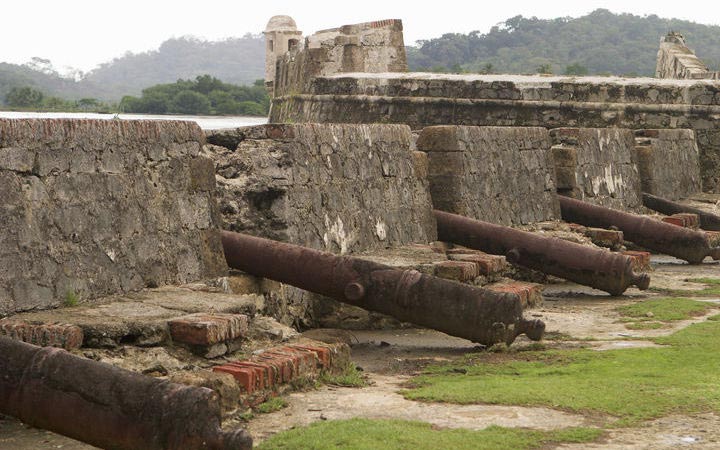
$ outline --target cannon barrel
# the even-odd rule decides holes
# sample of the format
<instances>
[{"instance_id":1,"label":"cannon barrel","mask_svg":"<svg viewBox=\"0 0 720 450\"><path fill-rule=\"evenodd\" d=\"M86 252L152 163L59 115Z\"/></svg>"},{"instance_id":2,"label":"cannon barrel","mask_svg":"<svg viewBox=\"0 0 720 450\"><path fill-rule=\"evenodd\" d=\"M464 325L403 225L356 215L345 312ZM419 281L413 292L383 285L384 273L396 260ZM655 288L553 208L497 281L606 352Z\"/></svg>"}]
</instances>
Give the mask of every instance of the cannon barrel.
<instances>
[{"instance_id":1,"label":"cannon barrel","mask_svg":"<svg viewBox=\"0 0 720 450\"><path fill-rule=\"evenodd\" d=\"M710 247L706 233L691 230L666 223L655 219L591 204L566 197L559 196L562 216L563 220L589 226L608 228L614 227L622 231L626 239L648 249L673 256L693 264L699 264L709 255L715 260L720 259L720 247Z\"/></svg>"},{"instance_id":2,"label":"cannon barrel","mask_svg":"<svg viewBox=\"0 0 720 450\"><path fill-rule=\"evenodd\" d=\"M437 222L438 239L454 243L493 254L505 255L509 262L563 278L608 292L612 295L621 295L629 286L634 285L644 290L649 286L650 278L646 273L634 274L630 257L603 250L583 246L556 238L546 237L504 226L488 223L441 211L435 210L434 214Z\"/></svg>"},{"instance_id":3,"label":"cannon barrel","mask_svg":"<svg viewBox=\"0 0 720 450\"><path fill-rule=\"evenodd\" d=\"M330 254L295 245L224 231L221 238L229 267L254 275L278 281L366 309L386 314L401 320L434 329L486 345L502 342L512 343L517 336L524 333L533 340L541 339L545 325L541 320L525 320L522 316L525 305L517 294L499 293L423 274L415 270L402 270L358 258Z\"/></svg>"},{"instance_id":4,"label":"cannon barrel","mask_svg":"<svg viewBox=\"0 0 720 450\"><path fill-rule=\"evenodd\" d=\"M703 230L714 231L720 231L720 216L704 211L700 209L680 204L651 194L643 193L642 195L643 205L648 208L666 215L670 215L680 213L689 213L696 214L699 218L699 225Z\"/></svg>"},{"instance_id":5,"label":"cannon barrel","mask_svg":"<svg viewBox=\"0 0 720 450\"><path fill-rule=\"evenodd\" d=\"M125 450L138 450L171 449L175 450L204 449L251 450L253 440L242 430L223 432L220 427L221 414L218 396L210 389L180 385L131 372L109 365L79 357L57 348L39 347L0 336L0 413L15 417L32 426L52 431L104 449Z\"/></svg>"}]
</instances>

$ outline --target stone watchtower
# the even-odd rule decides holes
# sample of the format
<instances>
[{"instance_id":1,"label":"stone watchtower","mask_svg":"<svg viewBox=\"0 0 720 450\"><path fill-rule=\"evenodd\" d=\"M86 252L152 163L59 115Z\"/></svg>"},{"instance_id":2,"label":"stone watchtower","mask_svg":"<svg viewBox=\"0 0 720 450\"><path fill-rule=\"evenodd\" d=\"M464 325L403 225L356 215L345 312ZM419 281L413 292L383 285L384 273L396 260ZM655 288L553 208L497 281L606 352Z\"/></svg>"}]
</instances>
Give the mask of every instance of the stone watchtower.
<instances>
[{"instance_id":1,"label":"stone watchtower","mask_svg":"<svg viewBox=\"0 0 720 450\"><path fill-rule=\"evenodd\" d=\"M265 85L272 97L275 77L276 65L277 58L292 50L298 49L302 38L302 32L297 30L296 22L290 17L285 15L278 15L272 17L269 21L264 32L266 43L266 60Z\"/></svg>"}]
</instances>

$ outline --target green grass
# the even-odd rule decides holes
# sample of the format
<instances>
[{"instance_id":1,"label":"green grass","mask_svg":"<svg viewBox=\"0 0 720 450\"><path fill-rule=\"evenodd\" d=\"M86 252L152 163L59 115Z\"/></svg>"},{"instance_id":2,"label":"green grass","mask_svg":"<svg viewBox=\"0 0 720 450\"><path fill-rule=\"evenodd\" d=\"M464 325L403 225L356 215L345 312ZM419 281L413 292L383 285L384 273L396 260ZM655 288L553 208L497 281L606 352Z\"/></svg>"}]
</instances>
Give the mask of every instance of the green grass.
<instances>
[{"instance_id":1,"label":"green grass","mask_svg":"<svg viewBox=\"0 0 720 450\"><path fill-rule=\"evenodd\" d=\"M646 329L658 329L664 327L664 323L681 320L685 320L705 313L716 306L713 304L685 298L661 298L648 300L617 308L618 312L625 317L622 321L628 322L625 326L629 329L639 330Z\"/></svg>"},{"instance_id":2,"label":"green grass","mask_svg":"<svg viewBox=\"0 0 720 450\"><path fill-rule=\"evenodd\" d=\"M368 385L367 380L361 371L358 370L353 364L349 364L340 374L334 374L324 373L320 376L319 381L324 384L346 387L363 387Z\"/></svg>"},{"instance_id":3,"label":"green grass","mask_svg":"<svg viewBox=\"0 0 720 450\"><path fill-rule=\"evenodd\" d=\"M402 450L471 449L475 450L492 449L510 449L514 450L543 448L549 444L564 443L582 443L596 440L601 436L602 430L591 428L572 428L556 431L540 431L505 428L494 426L478 431L463 429L437 429L428 423L396 420L351 419L351 420L317 422L309 426L282 432L261 443L257 448L261 450L278 449L311 449L316 450L347 449L358 450L395 449Z\"/></svg>"},{"instance_id":4,"label":"green grass","mask_svg":"<svg viewBox=\"0 0 720 450\"><path fill-rule=\"evenodd\" d=\"M72 289L68 289L65 294L65 299L64 297L63 305L66 307L71 307L76 306L80 303L80 298L78 294L73 290Z\"/></svg>"},{"instance_id":5,"label":"green grass","mask_svg":"<svg viewBox=\"0 0 720 450\"><path fill-rule=\"evenodd\" d=\"M403 393L408 399L439 402L507 404L550 407L582 413L616 416L615 426L630 426L642 421L676 412L680 413L706 411L720 412L720 337L720 315L710 320L692 325L667 337L655 339L666 347L621 349L600 352L584 349L518 353L503 355L479 355L451 365L431 367L422 375L415 378L412 387Z\"/></svg>"},{"instance_id":6,"label":"green grass","mask_svg":"<svg viewBox=\"0 0 720 450\"><path fill-rule=\"evenodd\" d=\"M278 411L288 406L288 404L286 400L280 397L274 397L260 404L254 408L257 413L265 414L273 412Z\"/></svg>"}]
</instances>

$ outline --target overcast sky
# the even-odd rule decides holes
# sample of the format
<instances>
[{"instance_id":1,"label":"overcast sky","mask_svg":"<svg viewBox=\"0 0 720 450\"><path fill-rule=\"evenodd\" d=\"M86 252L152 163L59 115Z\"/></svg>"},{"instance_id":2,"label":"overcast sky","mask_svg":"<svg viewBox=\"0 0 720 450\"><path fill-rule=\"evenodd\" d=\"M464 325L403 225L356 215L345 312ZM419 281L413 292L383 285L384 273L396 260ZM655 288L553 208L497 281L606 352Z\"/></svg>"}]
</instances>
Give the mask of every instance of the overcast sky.
<instances>
[{"instance_id":1,"label":"overcast sky","mask_svg":"<svg viewBox=\"0 0 720 450\"><path fill-rule=\"evenodd\" d=\"M578 17L599 8L605 8L617 13L625 12L641 15L655 14L665 18L679 18L707 24L720 24L720 4L712 0L701 1L633 1L623 0L555 1L550 0L470 1L453 0L398 2L374 0L348 1L296 1L282 0L248 1L194 0L4 0L0 5L0 62L23 63L36 56L50 59L57 69L69 66L87 70L130 51L135 53L155 49L167 38L191 35L213 40L261 32L272 15L281 14L291 15L305 34L345 24L392 18L403 19L406 44L452 32L487 31L494 25L516 15L528 17L551 18L567 16Z\"/></svg>"}]
</instances>

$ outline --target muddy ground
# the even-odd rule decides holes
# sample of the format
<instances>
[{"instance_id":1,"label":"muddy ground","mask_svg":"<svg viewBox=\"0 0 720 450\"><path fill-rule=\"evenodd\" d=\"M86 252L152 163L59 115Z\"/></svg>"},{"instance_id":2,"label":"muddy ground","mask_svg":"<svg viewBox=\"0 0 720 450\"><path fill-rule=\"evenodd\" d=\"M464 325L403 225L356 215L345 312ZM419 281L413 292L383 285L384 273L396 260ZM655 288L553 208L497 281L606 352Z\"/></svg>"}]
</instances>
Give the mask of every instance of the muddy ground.
<instances>
[{"instance_id":1,"label":"muddy ground","mask_svg":"<svg viewBox=\"0 0 720 450\"><path fill-rule=\"evenodd\" d=\"M542 429L554 429L575 426L593 426L599 419L546 408L486 405L427 404L407 400L398 393L406 381L428 364L450 360L480 349L471 342L423 329L342 332L351 344L353 359L370 381L370 386L362 388L326 387L287 395L288 407L270 414L259 414L245 425L257 443L277 432L317 421L358 417L375 418L391 418L426 421L442 427L480 429L493 425ZM671 327L654 330L629 330L620 322L616 307L662 294L652 291L628 290L624 297L612 298L604 293L569 283L557 283L546 286L544 305L525 314L546 321L549 338L547 346L563 346L584 345L601 350L653 344L648 338L671 333L694 322L704 320L705 316L675 323ZM701 449L720 448L720 417L714 414L702 414L691 416L670 416L646 423L639 427L610 429L600 443L559 446L564 449L657 449L685 447ZM68 450L85 450L91 447L51 433L26 427L16 420L0 420L0 449L20 450L62 448ZM708 262L699 266L690 266L671 257L653 256L652 286L676 289L703 289L703 285L686 282L687 278L720 277L720 264ZM514 345L526 345L531 341L521 338ZM705 301L720 303L720 298L701 298ZM718 314L717 309L708 314Z\"/></svg>"}]
</instances>

